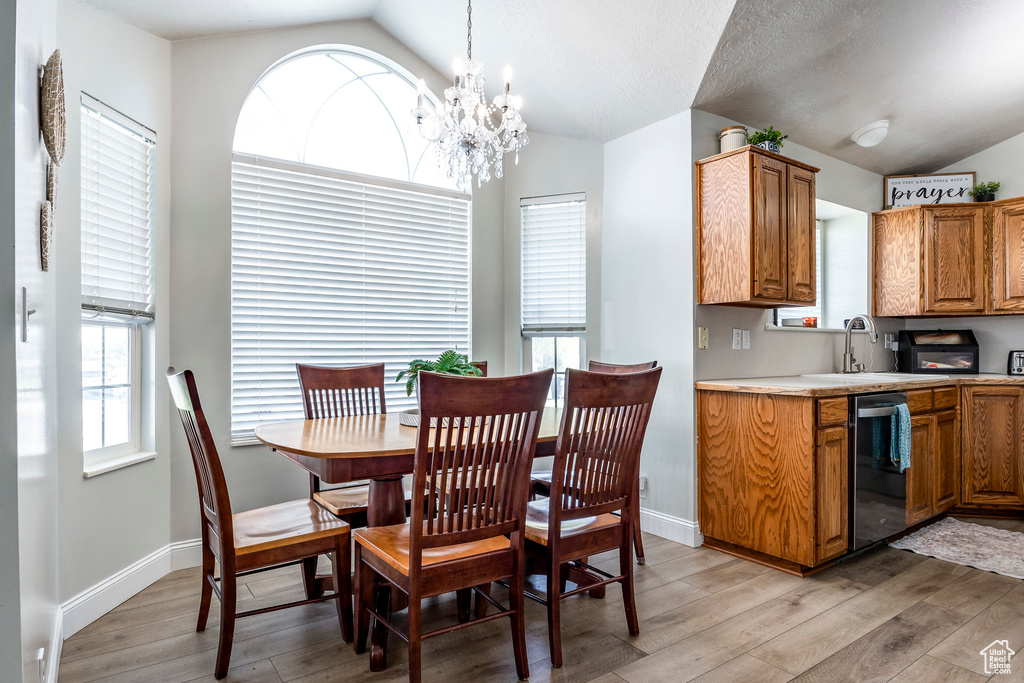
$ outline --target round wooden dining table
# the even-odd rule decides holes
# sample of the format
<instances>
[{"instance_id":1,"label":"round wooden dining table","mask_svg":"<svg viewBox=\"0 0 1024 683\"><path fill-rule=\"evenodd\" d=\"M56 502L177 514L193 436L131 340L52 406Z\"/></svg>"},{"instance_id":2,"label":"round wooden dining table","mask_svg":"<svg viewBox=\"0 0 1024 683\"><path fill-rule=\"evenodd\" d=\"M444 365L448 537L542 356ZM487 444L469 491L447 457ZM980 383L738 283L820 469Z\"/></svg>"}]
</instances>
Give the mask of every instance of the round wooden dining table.
<instances>
[{"instance_id":1,"label":"round wooden dining table","mask_svg":"<svg viewBox=\"0 0 1024 683\"><path fill-rule=\"evenodd\" d=\"M328 484L337 484L370 479L367 512L367 524L372 527L406 523L405 495L402 483L404 475L412 473L418 432L417 428L400 425L398 413L288 421L258 425L254 431L257 439ZM534 457L553 456L560 422L559 410L546 408L541 419ZM387 630L379 625L372 631L370 647L371 671L383 670ZM380 614L403 608L398 603L399 597L386 592L379 597L387 604L377 606Z\"/></svg>"}]
</instances>

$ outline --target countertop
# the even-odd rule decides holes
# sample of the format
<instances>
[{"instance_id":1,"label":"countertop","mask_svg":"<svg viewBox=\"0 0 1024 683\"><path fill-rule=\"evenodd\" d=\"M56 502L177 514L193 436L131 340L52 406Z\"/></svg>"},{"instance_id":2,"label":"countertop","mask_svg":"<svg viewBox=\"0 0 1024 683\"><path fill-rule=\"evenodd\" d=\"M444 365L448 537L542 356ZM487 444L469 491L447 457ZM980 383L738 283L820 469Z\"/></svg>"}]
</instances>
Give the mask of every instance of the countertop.
<instances>
[{"instance_id":1,"label":"countertop","mask_svg":"<svg viewBox=\"0 0 1024 683\"><path fill-rule=\"evenodd\" d=\"M984 384L991 385L1013 385L1024 386L1024 376L1011 376L995 373L984 373L968 375L950 375L939 378L927 375L908 376L891 373L852 373L847 375L826 376L820 375L806 375L771 377L703 380L695 382L696 389L700 390L771 394L816 397L825 397L885 391L903 391L926 388ZM889 379L884 375L895 375Z\"/></svg>"}]
</instances>

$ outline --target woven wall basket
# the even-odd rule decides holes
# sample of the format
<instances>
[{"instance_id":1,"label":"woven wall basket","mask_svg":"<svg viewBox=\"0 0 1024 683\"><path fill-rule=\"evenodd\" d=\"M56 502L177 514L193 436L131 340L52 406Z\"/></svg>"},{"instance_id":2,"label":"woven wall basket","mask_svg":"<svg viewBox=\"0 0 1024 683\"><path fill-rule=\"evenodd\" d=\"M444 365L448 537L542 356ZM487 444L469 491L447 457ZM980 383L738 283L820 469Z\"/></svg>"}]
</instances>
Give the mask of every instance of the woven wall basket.
<instances>
[{"instance_id":1,"label":"woven wall basket","mask_svg":"<svg viewBox=\"0 0 1024 683\"><path fill-rule=\"evenodd\" d=\"M41 106L41 126L44 142L48 152L54 163L59 166L64 159L66 138L66 115L61 53L59 49L54 51L46 63L42 83Z\"/></svg>"},{"instance_id":2,"label":"woven wall basket","mask_svg":"<svg viewBox=\"0 0 1024 683\"><path fill-rule=\"evenodd\" d=\"M52 237L53 218L52 207L50 201L43 201L40 213L40 247L41 269L46 273L49 269L50 253Z\"/></svg>"}]
</instances>

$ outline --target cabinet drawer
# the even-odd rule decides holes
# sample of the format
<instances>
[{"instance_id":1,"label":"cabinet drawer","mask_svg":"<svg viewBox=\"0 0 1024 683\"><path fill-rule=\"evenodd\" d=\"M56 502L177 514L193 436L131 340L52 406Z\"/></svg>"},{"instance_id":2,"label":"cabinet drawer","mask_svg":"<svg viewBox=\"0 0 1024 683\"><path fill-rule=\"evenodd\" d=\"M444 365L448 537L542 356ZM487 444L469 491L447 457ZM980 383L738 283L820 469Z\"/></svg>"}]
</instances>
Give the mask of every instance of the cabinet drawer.
<instances>
[{"instance_id":1,"label":"cabinet drawer","mask_svg":"<svg viewBox=\"0 0 1024 683\"><path fill-rule=\"evenodd\" d=\"M817 412L818 426L841 425L845 425L848 419L848 400L846 397L823 399L818 400Z\"/></svg>"},{"instance_id":2,"label":"cabinet drawer","mask_svg":"<svg viewBox=\"0 0 1024 683\"><path fill-rule=\"evenodd\" d=\"M952 409L957 407L959 393L957 387L951 387L947 388L939 388L933 390L933 410L938 411L943 410Z\"/></svg>"},{"instance_id":3,"label":"cabinet drawer","mask_svg":"<svg viewBox=\"0 0 1024 683\"><path fill-rule=\"evenodd\" d=\"M930 412L933 405L932 390L928 389L907 391L907 401L909 409L912 414L918 414Z\"/></svg>"}]
</instances>

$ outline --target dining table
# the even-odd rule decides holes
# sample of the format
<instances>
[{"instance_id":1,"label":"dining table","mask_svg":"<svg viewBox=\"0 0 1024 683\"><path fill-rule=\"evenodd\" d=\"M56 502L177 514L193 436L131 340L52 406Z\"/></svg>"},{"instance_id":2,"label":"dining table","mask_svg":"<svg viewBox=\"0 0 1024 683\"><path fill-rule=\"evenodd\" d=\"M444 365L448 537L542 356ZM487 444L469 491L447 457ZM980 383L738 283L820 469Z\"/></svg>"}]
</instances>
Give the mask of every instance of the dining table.
<instances>
[{"instance_id":1,"label":"dining table","mask_svg":"<svg viewBox=\"0 0 1024 683\"><path fill-rule=\"evenodd\" d=\"M418 428L402 425L398 413L302 420L301 419L262 424L256 427L255 436L263 443L328 484L339 484L369 480L367 523L370 527L402 524L407 521L403 477L413 472ZM543 409L534 454L534 458L554 455L560 424L560 410L551 407ZM387 628L378 623L371 633L370 650L371 671L384 669ZM387 589L376 591L375 606L382 615L404 608L403 596L392 596ZM579 585L589 582L588 577L571 571L569 578ZM594 591L595 597L604 594L602 587Z\"/></svg>"}]
</instances>

